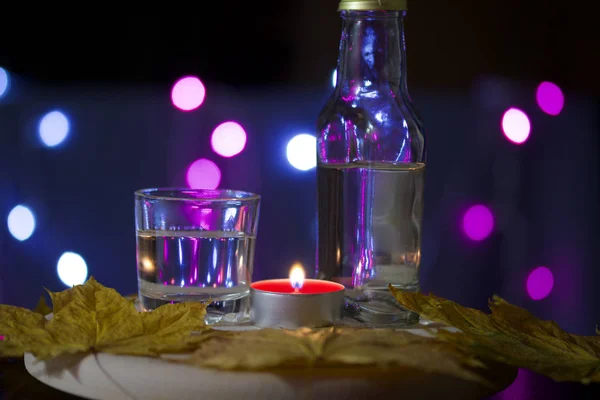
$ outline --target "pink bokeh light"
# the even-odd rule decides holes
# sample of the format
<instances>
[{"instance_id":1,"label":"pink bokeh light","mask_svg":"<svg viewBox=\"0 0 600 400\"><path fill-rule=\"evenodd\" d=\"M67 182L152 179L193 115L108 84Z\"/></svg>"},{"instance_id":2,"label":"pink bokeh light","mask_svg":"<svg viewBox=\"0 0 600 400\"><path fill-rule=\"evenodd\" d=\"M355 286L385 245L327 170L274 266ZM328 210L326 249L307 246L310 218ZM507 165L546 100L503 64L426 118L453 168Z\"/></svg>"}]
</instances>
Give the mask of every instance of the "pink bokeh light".
<instances>
[{"instance_id":1,"label":"pink bokeh light","mask_svg":"<svg viewBox=\"0 0 600 400\"><path fill-rule=\"evenodd\" d=\"M529 274L526 285L527 291L531 299L536 300L541 300L545 298L549 295L553 288L554 284L554 280L553 275L549 268L542 266L536 268Z\"/></svg>"},{"instance_id":2,"label":"pink bokeh light","mask_svg":"<svg viewBox=\"0 0 600 400\"><path fill-rule=\"evenodd\" d=\"M188 167L186 176L188 185L190 188L197 189L215 189L219 186L221 178L221 172L218 166L213 162L207 159L202 158L195 161Z\"/></svg>"},{"instance_id":3,"label":"pink bokeh light","mask_svg":"<svg viewBox=\"0 0 600 400\"><path fill-rule=\"evenodd\" d=\"M463 217L463 221L462 225L465 233L471 240L480 241L488 237L492 232L494 225L494 220L493 215L489 208L483 205L474 205L467 210Z\"/></svg>"},{"instance_id":4,"label":"pink bokeh light","mask_svg":"<svg viewBox=\"0 0 600 400\"><path fill-rule=\"evenodd\" d=\"M536 91L536 101L541 110L550 115L555 116L561 113L564 106L564 96L561 89L556 84L549 82L542 82L538 87Z\"/></svg>"},{"instance_id":5,"label":"pink bokeh light","mask_svg":"<svg viewBox=\"0 0 600 400\"><path fill-rule=\"evenodd\" d=\"M240 153L245 147L247 139L246 133L241 125L233 121L228 121L217 126L213 132L211 138L211 144L214 151L220 155L227 158L232 157Z\"/></svg>"},{"instance_id":6,"label":"pink bokeh light","mask_svg":"<svg viewBox=\"0 0 600 400\"><path fill-rule=\"evenodd\" d=\"M6 338L2 335L0 335L0 341L4 341L5 339Z\"/></svg>"},{"instance_id":7,"label":"pink bokeh light","mask_svg":"<svg viewBox=\"0 0 600 400\"><path fill-rule=\"evenodd\" d=\"M189 221L197 227L201 227L205 229L209 230L215 219L215 217L213 214L213 210L208 208L204 208L200 206L194 205L185 205L184 212Z\"/></svg>"},{"instance_id":8,"label":"pink bokeh light","mask_svg":"<svg viewBox=\"0 0 600 400\"><path fill-rule=\"evenodd\" d=\"M529 118L522 110L515 108L509 108L504 114L502 118L502 130L507 139L516 144L522 144L528 139L531 130L531 126Z\"/></svg>"},{"instance_id":9,"label":"pink bokeh light","mask_svg":"<svg viewBox=\"0 0 600 400\"><path fill-rule=\"evenodd\" d=\"M204 85L199 78L192 76L188 76L180 79L174 84L171 93L171 98L173 105L183 111L191 111L199 107L203 102L206 94Z\"/></svg>"}]
</instances>

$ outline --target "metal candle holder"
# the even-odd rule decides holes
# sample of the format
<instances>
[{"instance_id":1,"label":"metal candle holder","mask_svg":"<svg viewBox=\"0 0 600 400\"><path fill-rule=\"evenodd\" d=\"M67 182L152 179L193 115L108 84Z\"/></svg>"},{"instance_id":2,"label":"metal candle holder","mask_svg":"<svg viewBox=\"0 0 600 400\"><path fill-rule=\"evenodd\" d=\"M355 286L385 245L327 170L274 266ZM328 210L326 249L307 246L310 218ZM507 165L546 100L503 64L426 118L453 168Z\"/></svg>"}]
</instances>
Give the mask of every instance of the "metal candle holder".
<instances>
[{"instance_id":1,"label":"metal candle holder","mask_svg":"<svg viewBox=\"0 0 600 400\"><path fill-rule=\"evenodd\" d=\"M336 324L341 321L344 298L344 286L338 283L309 279L303 281L303 288L327 287L324 292L318 292L318 289L303 293L298 291L289 293L269 290L269 285L290 285L290 279L276 279L253 283L250 288L251 304L251 318L254 325L261 327L293 329L301 327L322 327Z\"/></svg>"}]
</instances>

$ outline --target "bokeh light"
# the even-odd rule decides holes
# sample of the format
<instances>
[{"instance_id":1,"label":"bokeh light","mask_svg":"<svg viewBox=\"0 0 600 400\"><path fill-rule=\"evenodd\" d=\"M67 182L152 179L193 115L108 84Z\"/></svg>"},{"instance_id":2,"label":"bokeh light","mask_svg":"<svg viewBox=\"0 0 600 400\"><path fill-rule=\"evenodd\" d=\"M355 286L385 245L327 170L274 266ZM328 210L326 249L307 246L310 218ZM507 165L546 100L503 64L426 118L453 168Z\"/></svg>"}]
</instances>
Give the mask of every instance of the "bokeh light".
<instances>
[{"instance_id":1,"label":"bokeh light","mask_svg":"<svg viewBox=\"0 0 600 400\"><path fill-rule=\"evenodd\" d=\"M337 67L332 73L332 87L335 88L337 83Z\"/></svg>"},{"instance_id":2,"label":"bokeh light","mask_svg":"<svg viewBox=\"0 0 600 400\"><path fill-rule=\"evenodd\" d=\"M534 269L528 276L526 286L528 294L532 300L541 300L545 298L549 295L553 288L554 284L554 280L553 275L550 269L543 266L541 266Z\"/></svg>"},{"instance_id":3,"label":"bokeh light","mask_svg":"<svg viewBox=\"0 0 600 400\"><path fill-rule=\"evenodd\" d=\"M39 136L43 144L48 147L54 147L59 145L67 138L70 128L70 124L68 119L65 114L59 111L51 111L42 117L39 123L38 130Z\"/></svg>"},{"instance_id":4,"label":"bokeh light","mask_svg":"<svg viewBox=\"0 0 600 400\"><path fill-rule=\"evenodd\" d=\"M208 208L204 208L200 206L193 204L184 204L183 209L184 214L189 222L196 226L209 230L219 216L217 216L215 212L214 214L212 209Z\"/></svg>"},{"instance_id":5,"label":"bokeh light","mask_svg":"<svg viewBox=\"0 0 600 400\"><path fill-rule=\"evenodd\" d=\"M59 259L57 265L57 272L60 279L66 286L70 287L84 283L88 274L88 270L87 265L83 257L76 253L72 252L64 252Z\"/></svg>"},{"instance_id":6,"label":"bokeh light","mask_svg":"<svg viewBox=\"0 0 600 400\"><path fill-rule=\"evenodd\" d=\"M10 80L8 72L4 69L5 68L0 67L0 98L1 98L8 93L8 91L10 84Z\"/></svg>"},{"instance_id":7,"label":"bokeh light","mask_svg":"<svg viewBox=\"0 0 600 400\"><path fill-rule=\"evenodd\" d=\"M564 96L561 89L556 84L549 82L542 82L538 87L536 91L536 100L539 107L547 114L554 116L558 115L562 111L564 104Z\"/></svg>"},{"instance_id":8,"label":"bokeh light","mask_svg":"<svg viewBox=\"0 0 600 400\"><path fill-rule=\"evenodd\" d=\"M215 189L219 186L221 179L221 172L218 166L213 161L202 158L195 161L188 167L186 176L188 185L190 188L197 189Z\"/></svg>"},{"instance_id":9,"label":"bokeh light","mask_svg":"<svg viewBox=\"0 0 600 400\"><path fill-rule=\"evenodd\" d=\"M9 231L14 238L21 241L27 240L34 232L36 224L35 218L33 212L27 207L22 205L18 205L10 211L7 219L7 223Z\"/></svg>"},{"instance_id":10,"label":"bokeh light","mask_svg":"<svg viewBox=\"0 0 600 400\"><path fill-rule=\"evenodd\" d=\"M288 142L286 152L289 163L295 168L302 171L306 171L315 167L317 162L316 157L316 139L314 136L307 134L300 134L295 136Z\"/></svg>"},{"instance_id":11,"label":"bokeh light","mask_svg":"<svg viewBox=\"0 0 600 400\"><path fill-rule=\"evenodd\" d=\"M183 111L191 111L199 107L203 102L206 94L204 85L199 78L192 76L188 76L180 79L174 84L171 93L171 97L173 105Z\"/></svg>"},{"instance_id":12,"label":"bokeh light","mask_svg":"<svg viewBox=\"0 0 600 400\"><path fill-rule=\"evenodd\" d=\"M233 121L228 121L217 126L213 132L211 138L211 144L214 151L220 155L227 158L232 157L240 153L245 148L247 137L245 131L241 125Z\"/></svg>"},{"instance_id":13,"label":"bokeh light","mask_svg":"<svg viewBox=\"0 0 600 400\"><path fill-rule=\"evenodd\" d=\"M502 118L502 129L507 139L516 144L522 144L527 140L530 134L531 127L529 118L522 110L515 108L509 108L504 114Z\"/></svg>"},{"instance_id":14,"label":"bokeh light","mask_svg":"<svg viewBox=\"0 0 600 400\"><path fill-rule=\"evenodd\" d=\"M494 220L493 215L489 208L483 205L474 205L467 210L463 217L463 229L465 233L471 240L480 241L488 237L492 232L494 225Z\"/></svg>"}]
</instances>

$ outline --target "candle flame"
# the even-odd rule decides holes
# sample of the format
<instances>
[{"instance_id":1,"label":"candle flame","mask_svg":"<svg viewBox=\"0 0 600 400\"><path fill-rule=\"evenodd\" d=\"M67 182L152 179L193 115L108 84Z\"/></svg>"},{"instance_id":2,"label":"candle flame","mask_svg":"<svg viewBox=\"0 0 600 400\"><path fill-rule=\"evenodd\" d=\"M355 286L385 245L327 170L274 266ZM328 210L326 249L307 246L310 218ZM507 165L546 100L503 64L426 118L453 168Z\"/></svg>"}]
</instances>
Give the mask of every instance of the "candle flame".
<instances>
[{"instance_id":1,"label":"candle flame","mask_svg":"<svg viewBox=\"0 0 600 400\"><path fill-rule=\"evenodd\" d=\"M302 288L305 278L305 273L301 264L297 263L295 264L294 264L290 270L289 278L291 283L292 287L297 291Z\"/></svg>"}]
</instances>

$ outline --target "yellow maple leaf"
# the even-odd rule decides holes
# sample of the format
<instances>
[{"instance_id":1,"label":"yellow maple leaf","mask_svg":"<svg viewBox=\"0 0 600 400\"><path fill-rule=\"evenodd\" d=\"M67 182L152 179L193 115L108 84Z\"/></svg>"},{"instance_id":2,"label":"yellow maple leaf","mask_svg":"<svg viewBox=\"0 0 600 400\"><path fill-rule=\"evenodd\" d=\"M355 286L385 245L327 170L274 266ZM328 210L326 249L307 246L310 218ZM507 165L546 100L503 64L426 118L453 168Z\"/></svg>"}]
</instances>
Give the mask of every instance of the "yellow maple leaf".
<instances>
[{"instance_id":1,"label":"yellow maple leaf","mask_svg":"<svg viewBox=\"0 0 600 400\"><path fill-rule=\"evenodd\" d=\"M33 310L33 311L38 313L44 315L44 316L49 314L53 311L52 310L48 305L46 301L46 298L43 294L38 301L38 302Z\"/></svg>"},{"instance_id":2,"label":"yellow maple leaf","mask_svg":"<svg viewBox=\"0 0 600 400\"><path fill-rule=\"evenodd\" d=\"M103 286L91 277L85 284L76 286L61 292L49 292L53 305L53 317L49 320L39 313L19 307L0 305L0 334L5 338L0 343L0 356L19 356L28 351L42 361L61 355L97 351L111 353L156 356L164 352L176 353L188 351L194 347L200 337L191 335L191 332L206 329L204 322L205 304L192 302L164 305L151 312L138 312L132 302L124 298L114 290Z\"/></svg>"},{"instance_id":3,"label":"yellow maple leaf","mask_svg":"<svg viewBox=\"0 0 600 400\"><path fill-rule=\"evenodd\" d=\"M451 344L428 337L416 335L407 331L389 329L345 328L336 327L317 329L302 328L295 330L269 329L241 332L231 332L213 331L204 335L204 339L191 358L183 361L196 366L230 370L240 370L275 371L283 374L287 370L297 371L308 368L331 372L341 367L343 374L346 378L353 368L360 371L359 376L364 376L367 370L387 371L392 376L400 370L443 375L477 383L490 387L506 384L514 379L515 370L511 368L494 368L495 380L488 377L490 365L485 365Z\"/></svg>"},{"instance_id":4,"label":"yellow maple leaf","mask_svg":"<svg viewBox=\"0 0 600 400\"><path fill-rule=\"evenodd\" d=\"M138 298L138 294L132 294L124 296L125 299L133 303L135 303Z\"/></svg>"},{"instance_id":5,"label":"yellow maple leaf","mask_svg":"<svg viewBox=\"0 0 600 400\"><path fill-rule=\"evenodd\" d=\"M54 344L54 339L50 333L45 329L46 321L45 317L39 313L20 307L4 305L0 305L0 336L4 339L0 341L0 357L15 357L22 356L26 349L40 348Z\"/></svg>"},{"instance_id":6,"label":"yellow maple leaf","mask_svg":"<svg viewBox=\"0 0 600 400\"><path fill-rule=\"evenodd\" d=\"M524 309L511 304L495 295L490 301L491 314L486 314L480 311L460 306L454 302L431 295L399 291L390 286L391 291L400 304L430 320L443 323L461 330L460 334L440 331L440 337L481 358L504 363L518 367L527 368L550 377L557 381L600 382L600 336L581 336L570 334L562 330L555 322L540 320Z\"/></svg>"}]
</instances>

